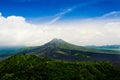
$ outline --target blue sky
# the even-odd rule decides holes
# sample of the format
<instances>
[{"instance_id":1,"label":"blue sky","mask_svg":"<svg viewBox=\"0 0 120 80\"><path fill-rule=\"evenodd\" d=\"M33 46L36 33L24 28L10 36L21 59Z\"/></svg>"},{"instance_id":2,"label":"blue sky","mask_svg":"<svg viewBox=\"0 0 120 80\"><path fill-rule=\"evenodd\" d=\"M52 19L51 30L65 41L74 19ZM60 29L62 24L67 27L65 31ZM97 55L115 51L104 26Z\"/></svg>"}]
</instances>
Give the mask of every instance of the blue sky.
<instances>
[{"instance_id":1,"label":"blue sky","mask_svg":"<svg viewBox=\"0 0 120 80\"><path fill-rule=\"evenodd\" d=\"M58 14L67 10L68 9L73 9L69 12L65 12L67 13L63 14L61 20L73 19L88 18L94 17L98 17L110 12L115 11L119 11L120 9L120 4L119 6L120 0L0 0L0 12L2 12L3 16L6 17L12 15L18 16L22 16L26 18L29 22L30 21L33 19L33 21L37 21L42 20L40 21L44 20L42 21L48 20L53 18Z\"/></svg>"},{"instance_id":2,"label":"blue sky","mask_svg":"<svg viewBox=\"0 0 120 80\"><path fill-rule=\"evenodd\" d=\"M112 45L116 44L120 45L120 0L0 0L0 45L2 46L6 46L11 45L9 46L24 45L30 46L38 45L38 46L47 42L54 38L60 38L71 43L79 45Z\"/></svg>"}]
</instances>

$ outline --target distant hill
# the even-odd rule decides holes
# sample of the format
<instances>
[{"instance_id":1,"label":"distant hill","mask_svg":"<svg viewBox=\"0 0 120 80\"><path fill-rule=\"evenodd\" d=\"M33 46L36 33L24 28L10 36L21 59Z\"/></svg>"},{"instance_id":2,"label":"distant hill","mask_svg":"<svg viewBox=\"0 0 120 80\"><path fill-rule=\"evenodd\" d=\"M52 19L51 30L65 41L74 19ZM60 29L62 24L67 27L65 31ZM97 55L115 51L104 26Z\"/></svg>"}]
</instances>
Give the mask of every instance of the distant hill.
<instances>
[{"instance_id":1,"label":"distant hill","mask_svg":"<svg viewBox=\"0 0 120 80\"><path fill-rule=\"evenodd\" d=\"M84 47L94 49L105 50L113 50L120 51L120 45L106 45L102 46L86 46Z\"/></svg>"},{"instance_id":2,"label":"distant hill","mask_svg":"<svg viewBox=\"0 0 120 80\"><path fill-rule=\"evenodd\" d=\"M16 51L24 47L20 46L0 46L0 57L3 57L12 55L16 54Z\"/></svg>"},{"instance_id":3,"label":"distant hill","mask_svg":"<svg viewBox=\"0 0 120 80\"><path fill-rule=\"evenodd\" d=\"M46 58L40 58L34 55L16 55L2 61L0 61L0 80L119 80L120 78L120 69L118 68L117 68L108 62L73 62L57 60L54 60Z\"/></svg>"},{"instance_id":4,"label":"distant hill","mask_svg":"<svg viewBox=\"0 0 120 80\"><path fill-rule=\"evenodd\" d=\"M106 50L90 49L85 47L79 46L72 44L69 43L61 39L54 39L49 42L41 46L33 47L24 48L19 51L19 53L26 54L32 54L36 55L40 57L46 57L54 59L66 60L73 61L97 61L95 60L100 61L107 60L113 62L113 61L115 62L119 62L120 58L119 58L120 56L119 51Z\"/></svg>"}]
</instances>

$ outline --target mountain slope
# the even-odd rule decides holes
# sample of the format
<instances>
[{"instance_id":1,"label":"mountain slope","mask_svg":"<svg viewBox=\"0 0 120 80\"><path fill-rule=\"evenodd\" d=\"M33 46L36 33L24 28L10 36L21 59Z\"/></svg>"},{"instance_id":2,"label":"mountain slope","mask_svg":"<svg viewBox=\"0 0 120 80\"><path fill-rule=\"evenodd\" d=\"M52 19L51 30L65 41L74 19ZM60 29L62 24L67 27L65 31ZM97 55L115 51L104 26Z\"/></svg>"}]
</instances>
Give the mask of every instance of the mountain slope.
<instances>
[{"instance_id":1,"label":"mountain slope","mask_svg":"<svg viewBox=\"0 0 120 80\"><path fill-rule=\"evenodd\" d=\"M98 61L105 60L106 60L118 62L120 60L119 56L120 58L120 55L118 54L113 54L115 53L119 53L116 51L100 50L95 49L91 49L80 46L77 46L69 43L61 39L54 39L49 42L41 46L33 47L31 47L21 50L20 53L27 54L32 54L42 57L46 57L54 59L68 60L73 61L78 61L76 60L82 61L80 60L85 61L93 61L100 60Z\"/></svg>"}]
</instances>

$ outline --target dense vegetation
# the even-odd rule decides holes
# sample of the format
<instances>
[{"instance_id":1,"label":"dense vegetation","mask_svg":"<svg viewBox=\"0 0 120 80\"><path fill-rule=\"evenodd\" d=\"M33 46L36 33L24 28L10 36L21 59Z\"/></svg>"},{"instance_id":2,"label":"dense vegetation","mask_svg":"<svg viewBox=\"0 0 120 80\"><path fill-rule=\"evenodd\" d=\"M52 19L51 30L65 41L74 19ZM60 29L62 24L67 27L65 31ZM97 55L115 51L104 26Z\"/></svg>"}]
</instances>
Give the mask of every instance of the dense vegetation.
<instances>
[{"instance_id":1,"label":"dense vegetation","mask_svg":"<svg viewBox=\"0 0 120 80\"><path fill-rule=\"evenodd\" d=\"M47 58L40 58L34 55L17 55L9 58L0 62L0 80L120 80L120 71L119 69L114 67L113 65L108 62L72 62L56 60L52 60Z\"/></svg>"}]
</instances>

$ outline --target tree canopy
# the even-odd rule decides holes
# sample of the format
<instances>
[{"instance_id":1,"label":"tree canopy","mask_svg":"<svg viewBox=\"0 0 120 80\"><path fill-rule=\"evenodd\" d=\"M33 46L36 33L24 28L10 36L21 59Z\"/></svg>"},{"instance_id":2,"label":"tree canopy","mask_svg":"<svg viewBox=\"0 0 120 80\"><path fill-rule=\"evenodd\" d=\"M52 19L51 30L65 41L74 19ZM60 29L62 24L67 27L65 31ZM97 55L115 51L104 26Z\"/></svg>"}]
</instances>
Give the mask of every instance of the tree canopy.
<instances>
[{"instance_id":1,"label":"tree canopy","mask_svg":"<svg viewBox=\"0 0 120 80\"><path fill-rule=\"evenodd\" d=\"M120 72L119 68L114 67L113 65L108 62L71 62L59 60L54 60L47 58L40 58L34 55L17 55L9 58L0 62L0 80L120 80Z\"/></svg>"}]
</instances>

